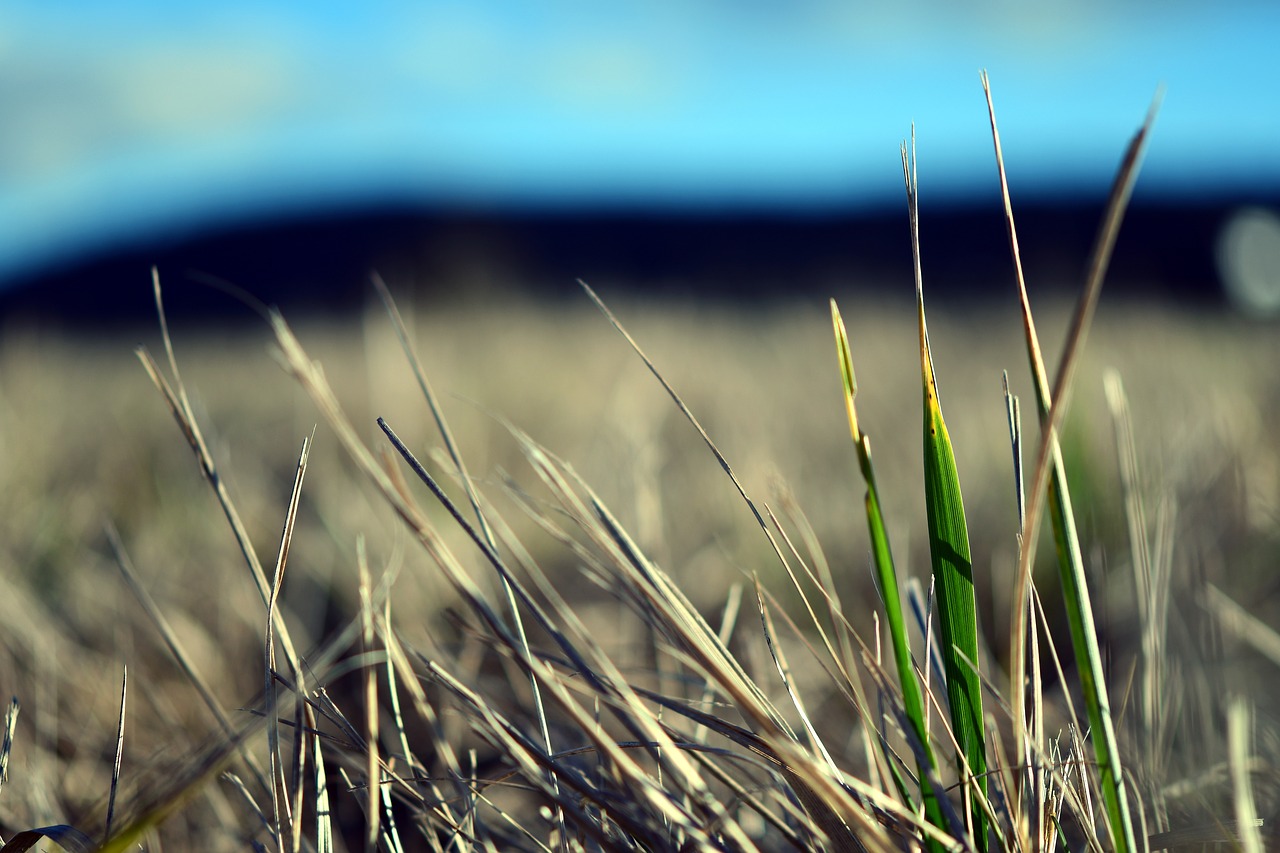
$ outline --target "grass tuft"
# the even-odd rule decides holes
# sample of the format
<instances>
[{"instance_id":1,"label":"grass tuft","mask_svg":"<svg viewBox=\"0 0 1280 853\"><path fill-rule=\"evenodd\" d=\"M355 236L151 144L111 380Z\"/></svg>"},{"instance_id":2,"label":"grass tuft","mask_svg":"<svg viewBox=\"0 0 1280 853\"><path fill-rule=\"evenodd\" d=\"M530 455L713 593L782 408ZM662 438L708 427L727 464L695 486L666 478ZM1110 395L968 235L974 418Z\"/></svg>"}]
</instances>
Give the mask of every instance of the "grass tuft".
<instances>
[{"instance_id":1,"label":"grass tuft","mask_svg":"<svg viewBox=\"0 0 1280 853\"><path fill-rule=\"evenodd\" d=\"M462 407L447 419L429 377L415 340L430 341L376 278L394 363L365 338L367 398L347 393L350 358L320 354L332 341L265 308L275 360L291 379L295 416L272 422L291 444L258 466L228 452L242 436L216 430L207 406L180 372L157 274L152 275L166 369L141 346L136 353L179 431L186 473L209 490L202 497L227 548L193 538L168 541L200 566L179 576L145 534L146 511L106 524L100 559L124 580L95 589L96 639L111 637L129 666L97 712L83 644L20 583L0 605L0 629L36 700L9 708L0 760L0 830L18 829L0 853L30 842L103 849L434 850L572 850L1125 851L1220 843L1261 851L1271 842L1275 739L1265 705L1230 689L1209 666L1194 690L1173 645L1192 608L1205 637L1280 661L1276 634L1213 575L1182 610L1174 593L1180 506L1152 497L1138 465L1148 449L1118 372L1103 380L1118 473L1116 541L1096 544L1133 568L1115 578L1086 573L1090 521L1077 526L1060 435L1084 428L1064 420L1073 378L1152 119L1127 149L1052 388L1030 310L989 86L984 76L1040 433L1024 480L1021 408L1006 373L1003 390L1015 489L1002 488L1003 521L991 522L965 465L966 406L951 396L944 421L938 376L951 384L980 347L935 361L925 317L914 141L901 149L913 254L924 449L894 424L878 434L875 465L867 429L915 405L907 393L888 400L872 322L846 325L834 299L830 304L844 407L861 479L867 540L849 519L848 445L810 446L801 428L838 419L835 394L805 393L805 413L782 412L786 448L806 454L834 486L807 516L798 491L780 484L765 501L752 476L759 453L740 449L742 420L725 422L687 387L702 378L717 396L736 386L730 368L675 381L638 342L674 361L656 326L636 335L589 285L581 288L617 339L592 340L587 398L607 397L636 357L657 381L661 417L641 405L652 434L626 423L629 456L689 441L699 454L658 457L651 467L683 487L704 460L715 482L664 513L643 511L675 498L613 462L588 477L532 430ZM80 697L77 734L117 724L96 770L56 722L67 710L52 693ZM911 571L909 524L895 492L910 492L927 523L929 582ZM1056 583L1031 574L1040 514L1050 516L1057 560ZM1212 762L1180 757L1197 725L1208 741L1224 728ZM732 537L703 511L728 495L743 521ZM377 397L369 387L398 373L421 394ZM698 550L672 547L678 522L707 530ZM1137 627L1126 645L1118 584L1131 588ZM44 795L81 773L90 796ZM156 753L152 729L175 733L176 753ZM924 480L909 476L895 445L908 444ZM524 325L501 317L502 341L513 346ZM510 455L483 470L475 461L499 446ZM277 550L270 576L258 556L265 541ZM44 781L22 750L43 755ZM813 315L796 325L812 340ZM470 340L498 340L490 326ZM712 335L703 316L691 330Z\"/></svg>"}]
</instances>

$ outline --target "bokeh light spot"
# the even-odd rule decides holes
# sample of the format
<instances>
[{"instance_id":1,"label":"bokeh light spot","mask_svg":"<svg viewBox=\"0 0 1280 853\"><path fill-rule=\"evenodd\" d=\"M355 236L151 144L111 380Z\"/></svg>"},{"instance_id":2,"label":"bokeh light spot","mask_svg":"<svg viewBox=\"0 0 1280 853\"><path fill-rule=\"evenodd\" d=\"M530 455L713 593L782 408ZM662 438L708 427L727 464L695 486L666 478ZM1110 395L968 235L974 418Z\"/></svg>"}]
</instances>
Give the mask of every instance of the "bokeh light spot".
<instances>
[{"instance_id":1,"label":"bokeh light spot","mask_svg":"<svg viewBox=\"0 0 1280 853\"><path fill-rule=\"evenodd\" d=\"M1220 275L1228 296L1237 309L1252 316L1271 317L1280 315L1280 216L1270 210L1257 207L1246 207L1238 210L1228 219L1219 234L1217 246L1217 259Z\"/></svg>"}]
</instances>

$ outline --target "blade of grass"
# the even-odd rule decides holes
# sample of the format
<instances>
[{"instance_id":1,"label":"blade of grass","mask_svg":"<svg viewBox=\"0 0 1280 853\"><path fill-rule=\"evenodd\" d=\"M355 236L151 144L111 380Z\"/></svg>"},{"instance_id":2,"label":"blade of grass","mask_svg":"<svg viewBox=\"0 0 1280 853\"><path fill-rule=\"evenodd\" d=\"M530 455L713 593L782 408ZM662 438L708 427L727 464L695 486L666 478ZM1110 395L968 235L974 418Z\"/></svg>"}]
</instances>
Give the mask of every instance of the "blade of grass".
<instances>
[{"instance_id":1,"label":"blade of grass","mask_svg":"<svg viewBox=\"0 0 1280 853\"><path fill-rule=\"evenodd\" d=\"M378 804L381 775L379 752L379 712L377 694L376 670L373 666L365 668L364 683L366 764L365 768L367 789L365 850L371 851L377 848L380 832L380 821L381 811ZM361 634L362 646L367 654L373 649L374 641L370 578L363 540L358 538L357 543Z\"/></svg>"},{"instance_id":2,"label":"blade of grass","mask_svg":"<svg viewBox=\"0 0 1280 853\"><path fill-rule=\"evenodd\" d=\"M720 643L717 635L667 576L645 556L596 494L570 471L562 472L558 460L517 431L529 457L546 483L558 493L566 509L579 519L595 518L599 525L589 528L593 534L604 533L608 537L596 540L604 547L617 550L618 564L632 570L650 604L671 615L669 623L679 636L673 637L736 703L738 708L764 730L774 733L788 748L796 748L796 737L733 656ZM860 839L842 816L843 807L818 793L811 780L781 760L776 750L769 753L784 770L793 789L827 837L831 849L864 850ZM572 478L586 492L592 509L589 513L568 482ZM827 779L834 778L830 764L820 760L814 764L822 767ZM563 618L573 623L576 619L571 611L565 611ZM866 821L866 814L854 813L855 817ZM600 665L611 666L606 658Z\"/></svg>"},{"instance_id":3,"label":"blade of grass","mask_svg":"<svg viewBox=\"0 0 1280 853\"><path fill-rule=\"evenodd\" d=\"M1139 689L1143 744L1147 772L1157 778L1162 777L1167 754L1162 745L1170 742L1167 738L1169 721L1171 716L1167 633L1169 607L1173 586L1168 549L1150 548L1148 517L1139 475L1137 443L1126 394L1119 372L1109 368L1103 375L1104 391L1113 426L1121 491L1124 501L1139 621L1142 633L1141 675ZM1169 529L1173 516L1172 504L1162 500L1157 507L1157 532Z\"/></svg>"},{"instance_id":4,"label":"blade of grass","mask_svg":"<svg viewBox=\"0 0 1280 853\"><path fill-rule=\"evenodd\" d=\"M1034 829L1034 836L1030 839L1034 850L1047 849L1046 827L1044 822L1045 778L1040 765L1040 754L1032 747L1044 744L1042 683L1036 619L1029 619L1027 635L1014 641L1026 641L1030 652L1025 655L1031 667L1030 682L1032 686L1030 743L1024 738L1014 739L1025 751L1017 754L1025 763L1027 797L1016 797L1013 806L1013 822L1015 837L1021 838L1025 832L1027 820ZM1007 370L1002 373L1002 384L1012 455L1012 471L1018 522L1016 538L1019 557L1023 546L1022 530L1025 523L1025 481L1023 463L1023 438L1020 399L1011 392ZM1025 711L1021 708L1011 709L1011 718L1019 728L1024 725ZM1028 819L1023 813L1022 804L1028 802L1032 812ZM1007 790L1018 791L1016 780Z\"/></svg>"},{"instance_id":5,"label":"blade of grass","mask_svg":"<svg viewBox=\"0 0 1280 853\"><path fill-rule=\"evenodd\" d=\"M414 536L488 630L501 640L514 659L553 693L553 698L569 714L579 729L591 736L594 726L591 715L570 699L567 688L555 679L540 658L523 653L523 647L479 593L478 589L417 506L400 494L357 436L318 365L307 356L300 343L278 314L271 315L284 362L320 408L349 454L413 531ZM582 677L617 709L620 722L637 726L637 740L660 742L668 739L654 723L636 715L627 716L625 708L639 700L626 689L609 659L596 656L594 666L583 656L591 651L591 645L575 645L511 572L503 560L462 515L420 464L415 470L496 571L511 583L513 592L573 663ZM700 806L719 816L723 811L710 796L695 769L670 744L656 757L697 799ZM706 837L669 799L645 793L650 804L696 838ZM637 780L643 777L639 767L626 755L612 749L609 740L597 739L596 746L610 751L614 765ZM748 848L753 846L735 822L721 823L735 844ZM402 445L396 445L408 462L412 457ZM575 621L574 631L589 636ZM560 616L568 620L573 614L566 609ZM552 800L562 805L567 801L562 797Z\"/></svg>"},{"instance_id":6,"label":"blade of grass","mask_svg":"<svg viewBox=\"0 0 1280 853\"><path fill-rule=\"evenodd\" d=\"M1018 533L1019 546L1021 546L1021 532L1025 519L1025 487L1023 463L1023 438L1020 399L1010 391L1007 370L1002 375L1002 384L1006 405L1006 417L1010 436L1015 494L1019 526Z\"/></svg>"},{"instance_id":7,"label":"blade of grass","mask_svg":"<svg viewBox=\"0 0 1280 853\"><path fill-rule=\"evenodd\" d=\"M863 687L853 646L855 641L865 652L868 648L847 619L829 566L813 529L787 492L781 496L790 521L798 528L815 565L812 569L795 547L785 529L767 504L765 509L771 522L806 576L827 601L833 629L839 639L839 649L835 646L817 616L796 576L788 570L793 586L801 597L832 666L822 665L839 691L864 723L860 728L870 774L892 784L904 803L914 808L914 801L902 772L904 767L889 741L883 725L871 725L873 719L884 720L883 710L875 717ZM922 751L921 740L911 726L904 724L901 728L917 761L917 769L932 767L932 755L926 757ZM769 595L775 609L805 646L819 659L819 652L805 639L806 635L788 616L788 611ZM945 796L935 774L921 773L916 778L916 787L927 784L935 799ZM876 678L881 705L887 699L896 705L901 703L901 696L886 688L888 678ZM953 821L950 828L963 833L962 821ZM878 641L874 660L880 661ZM923 727L928 732L927 715Z\"/></svg>"},{"instance_id":8,"label":"blade of grass","mask_svg":"<svg viewBox=\"0 0 1280 853\"><path fill-rule=\"evenodd\" d=\"M300 853L303 836L303 816L305 775L305 763L308 750L306 746L306 734L308 727L308 707L303 679L300 673L293 673L296 686L294 693L294 728L292 745L293 759L291 770L291 780L293 796L290 808L292 820L290 827L290 837L292 841L291 853Z\"/></svg>"},{"instance_id":9,"label":"blade of grass","mask_svg":"<svg viewBox=\"0 0 1280 853\"><path fill-rule=\"evenodd\" d=\"M307 736L311 744L314 792L314 809L316 825L316 835L315 846L317 853L334 853L334 837L332 823L332 812L329 797L328 786L320 735L314 732L316 720L312 710L309 705L306 710L308 726L313 732Z\"/></svg>"},{"instance_id":10,"label":"blade of grass","mask_svg":"<svg viewBox=\"0 0 1280 853\"><path fill-rule=\"evenodd\" d=\"M746 504L780 561L785 564L786 560L767 523L755 502L748 494L727 460L695 415L645 352L604 302L584 280L579 279L578 283L590 299L628 343L663 388L685 418L695 429L732 483L739 495Z\"/></svg>"},{"instance_id":11,"label":"blade of grass","mask_svg":"<svg viewBox=\"0 0 1280 853\"><path fill-rule=\"evenodd\" d=\"M940 404L928 336L924 306L918 220L918 189L913 129L911 150L903 143L901 153L908 203L915 277L924 399L924 474L931 561L937 589L941 634L941 650L947 681L948 702L952 727L962 754L963 777L979 789L972 806L972 834L980 852L988 848L988 817L978 799L987 799L987 764L980 678L974 667L978 662L976 602L967 527L954 454Z\"/></svg>"},{"instance_id":12,"label":"blade of grass","mask_svg":"<svg viewBox=\"0 0 1280 853\"><path fill-rule=\"evenodd\" d=\"M497 546L489 521L482 510L480 501L462 455L423 367L412 345L406 325L389 289L379 274L372 274L373 283L392 322L394 330L430 410L476 517L481 532L490 548L496 550ZM535 679L531 679L530 685L544 745L549 754L554 750L540 687ZM513 627L528 653L529 645L527 634L514 592L504 578L503 588ZM564 835L563 816L557 815L555 819L561 835Z\"/></svg>"},{"instance_id":13,"label":"blade of grass","mask_svg":"<svg viewBox=\"0 0 1280 853\"><path fill-rule=\"evenodd\" d=\"M823 593L827 604L828 614L840 653L830 652L840 670L841 677L850 683L857 677L854 671L856 658L850 636L852 629L848 624L843 604L837 590L833 573L821 546L817 533L797 503L793 494L788 490L781 495L781 506L788 521L799 532L801 541L810 555L813 563L814 575L811 579ZM775 526L782 529L775 519Z\"/></svg>"},{"instance_id":14,"label":"blade of grass","mask_svg":"<svg viewBox=\"0 0 1280 853\"><path fill-rule=\"evenodd\" d=\"M1024 637L1027 614L1027 590L1037 541L1031 533L1037 529L1043 501L1048 500L1065 603L1100 775L1100 784L1117 853L1136 849L1135 837L1086 579L1060 450L1056 432L1065 413L1069 389L1143 155L1161 98L1158 92L1143 125L1130 142L1113 183L1084 286L1072 321L1054 387L1050 390L1033 323L1017 243L1015 227L989 81L984 71L981 78L986 96L1030 360L1042 427L1023 531L1023 544L1015 590L1013 617L1012 704L1018 714L1024 713ZM1015 738L1025 738L1025 721L1015 720Z\"/></svg>"},{"instance_id":15,"label":"blade of grass","mask_svg":"<svg viewBox=\"0 0 1280 853\"><path fill-rule=\"evenodd\" d=\"M110 837L115 813L116 796L118 791L123 754L128 680L128 668L126 664L122 670L121 697L119 712L116 749L109 795L106 822L103 837L104 841Z\"/></svg>"},{"instance_id":16,"label":"blade of grass","mask_svg":"<svg viewBox=\"0 0 1280 853\"><path fill-rule=\"evenodd\" d=\"M411 774L416 773L423 769L419 764L409 745L398 689L394 662L389 652L386 658L384 674L386 681L389 700L388 704L401 752ZM389 595L384 602L382 623L388 626L392 625L391 612L391 600Z\"/></svg>"},{"instance_id":17,"label":"blade of grass","mask_svg":"<svg viewBox=\"0 0 1280 853\"><path fill-rule=\"evenodd\" d=\"M295 827L280 746L276 694L276 669L274 628L278 610L278 603L296 522L302 487L306 472L311 442L314 436L314 428L310 439L304 437L298 461L267 603L264 649L264 712L267 716L268 755L271 784L274 830L278 849L293 849L292 831ZM283 832L286 822L290 829L290 833Z\"/></svg>"},{"instance_id":18,"label":"blade of grass","mask_svg":"<svg viewBox=\"0 0 1280 853\"><path fill-rule=\"evenodd\" d=\"M724 471L749 509L783 567L791 574L787 561L763 514L747 493L725 457L697 418L637 342L603 301L586 282L580 279L578 283L591 300L629 344L670 397L686 420L693 426ZM797 774L791 773L788 778L797 788L797 792L805 801L806 807L818 810L813 816L828 834L833 845L860 845L859 839L852 835L840 815ZM731 667L738 666L730 656L719 659L720 663L728 662ZM740 687L743 682L738 681L735 686Z\"/></svg>"},{"instance_id":19,"label":"blade of grass","mask_svg":"<svg viewBox=\"0 0 1280 853\"><path fill-rule=\"evenodd\" d=\"M1247 699L1238 697L1231 702L1228 711L1228 734L1231 772L1233 785L1236 826L1241 847L1244 853L1263 853L1263 846L1255 804L1252 782L1249 770L1251 763L1249 742L1252 737L1252 709Z\"/></svg>"},{"instance_id":20,"label":"blade of grass","mask_svg":"<svg viewBox=\"0 0 1280 853\"><path fill-rule=\"evenodd\" d=\"M185 385L181 379L164 308L158 269L152 267L153 292L163 342L173 381L172 386L165 378L149 351L143 346L136 347L135 352L156 388L160 392L195 456L202 474L213 489L225 517L232 530L264 605L269 597L269 586L260 560L244 525L217 468L191 406ZM297 656L287 627L281 619L276 627L285 655L291 666L297 666Z\"/></svg>"},{"instance_id":21,"label":"blade of grass","mask_svg":"<svg viewBox=\"0 0 1280 853\"><path fill-rule=\"evenodd\" d=\"M834 774L839 774L839 769L824 743L813 725L804 702L795 687L793 678L783 650L776 638L776 634L773 624L758 577L754 577L754 581L758 607L762 623L763 633L770 656L774 663L780 678L799 716L812 745Z\"/></svg>"},{"instance_id":22,"label":"blade of grass","mask_svg":"<svg viewBox=\"0 0 1280 853\"><path fill-rule=\"evenodd\" d=\"M901 602L898 579L880 503L879 492L871 456L870 438L860 429L855 400L857 386L847 331L834 298L830 303L850 432L856 448L859 464L867 488L864 501L879 589L888 625L907 721L924 759L917 767L926 820L944 831L948 827L937 798L927 780L928 775L936 772L937 766L930 739L922 694L911 656L906 622ZM937 849L940 845L932 841L929 848Z\"/></svg>"}]
</instances>

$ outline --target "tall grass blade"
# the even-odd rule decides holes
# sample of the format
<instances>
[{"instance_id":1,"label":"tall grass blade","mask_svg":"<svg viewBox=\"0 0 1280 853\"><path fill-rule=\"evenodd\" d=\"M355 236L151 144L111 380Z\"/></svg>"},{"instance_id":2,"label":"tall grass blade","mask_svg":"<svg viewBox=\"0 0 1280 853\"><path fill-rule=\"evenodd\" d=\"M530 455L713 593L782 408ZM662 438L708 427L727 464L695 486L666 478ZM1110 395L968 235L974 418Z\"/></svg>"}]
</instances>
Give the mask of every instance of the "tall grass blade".
<instances>
[{"instance_id":1,"label":"tall grass blade","mask_svg":"<svg viewBox=\"0 0 1280 853\"><path fill-rule=\"evenodd\" d=\"M1259 827L1250 771L1251 760L1249 743L1252 736L1252 710L1247 699L1238 696L1230 704L1227 717L1230 765L1234 791L1235 817L1240 846L1244 853L1263 853L1264 848Z\"/></svg>"},{"instance_id":2,"label":"tall grass blade","mask_svg":"<svg viewBox=\"0 0 1280 853\"><path fill-rule=\"evenodd\" d=\"M987 764L980 679L975 667L978 663L976 602L967 526L952 446L940 405L925 316L919 243L917 183L913 133L911 151L904 142L901 152L908 202L915 276L924 400L923 434L925 491L932 568L938 597L941 634L941 648L952 728L962 755L962 777L976 785L978 793L970 791L973 838L979 850L986 851L989 821L981 801L987 798Z\"/></svg>"},{"instance_id":3,"label":"tall grass blade","mask_svg":"<svg viewBox=\"0 0 1280 853\"><path fill-rule=\"evenodd\" d=\"M629 344L669 395L682 414L698 432L750 510L782 565L787 569L787 562L761 511L748 495L729 463L696 417L636 341L602 300L585 281L578 281L587 295ZM817 793L831 783L831 778L806 778L775 753L775 757L787 771L788 781L815 821L826 832L831 849L865 849L866 845L851 829L850 824L832 804L832 800ZM794 737L776 718L776 713L768 704L751 701L743 705L757 705L763 713L758 721L785 732L787 741L794 741ZM723 681L722 685L736 699L745 699L746 695L734 693L742 689L759 690L747 679L736 678ZM739 666L731 655L723 656L716 655L715 663L726 666L731 670ZM714 638L716 634L699 618L698 633ZM853 814L860 820L866 820L866 814Z\"/></svg>"},{"instance_id":4,"label":"tall grass blade","mask_svg":"<svg viewBox=\"0 0 1280 853\"><path fill-rule=\"evenodd\" d=\"M294 712L292 740L293 760L291 770L292 800L290 804L290 813L293 818L290 827L291 853L300 853L304 834L304 818L303 814L305 778L305 764L307 755L306 736L308 718L305 685L301 673L294 672Z\"/></svg>"},{"instance_id":5,"label":"tall grass blade","mask_svg":"<svg viewBox=\"0 0 1280 853\"><path fill-rule=\"evenodd\" d=\"M806 706L794 684L794 680L781 645L778 641L772 618L767 607L764 594L758 578L754 578L758 606L767 647L783 684L800 718L811 744L834 774L838 775L839 769L824 743L813 725Z\"/></svg>"},{"instance_id":6,"label":"tall grass blade","mask_svg":"<svg viewBox=\"0 0 1280 853\"><path fill-rule=\"evenodd\" d=\"M120 707L119 711L116 748L109 794L105 829L103 835L104 840L110 838L115 812L116 799L119 786L124 743L124 735L127 701L128 668L125 664L122 673Z\"/></svg>"},{"instance_id":7,"label":"tall grass blade","mask_svg":"<svg viewBox=\"0 0 1280 853\"><path fill-rule=\"evenodd\" d=\"M1119 373L1112 369L1104 373L1104 390L1114 429L1119 477L1125 509L1139 620L1142 635L1139 692L1142 736L1147 772L1158 777L1167 763L1172 699L1169 674L1175 664L1168 659L1168 617L1173 586L1168 548L1151 548L1147 511L1139 475L1137 443L1127 397ZM1157 506L1157 531L1170 529L1174 512L1171 501L1163 500Z\"/></svg>"},{"instance_id":8,"label":"tall grass blade","mask_svg":"<svg viewBox=\"0 0 1280 853\"><path fill-rule=\"evenodd\" d=\"M1103 220L1054 386L1050 389L1029 306L989 81L983 72L982 81L987 100L1032 372L1042 428L1027 504L1022 550L1015 592L1013 618L1012 705L1018 715L1024 714L1024 639L1027 614L1027 593L1036 542L1029 533L1036 531L1043 502L1048 501L1064 598L1100 776L1100 785L1116 853L1137 849L1135 838L1087 584L1056 430L1064 417L1070 384L1097 301L1124 213L1134 185L1159 103L1158 94L1144 123L1129 144L1111 190ZM1015 737L1025 738L1025 724L1017 724Z\"/></svg>"},{"instance_id":9,"label":"tall grass blade","mask_svg":"<svg viewBox=\"0 0 1280 853\"><path fill-rule=\"evenodd\" d=\"M867 489L864 502L877 576L899 678L905 714L916 744L921 792L927 821L941 829L947 829L946 820L929 780L930 773L936 773L937 765L930 741L923 697L910 652L907 626L901 602L898 580L882 511L872 458L869 438L860 428L855 401L857 386L847 331L836 303L832 298L830 305L851 435L856 447L859 464ZM940 849L940 845L934 840L929 849Z\"/></svg>"},{"instance_id":10,"label":"tall grass blade","mask_svg":"<svg viewBox=\"0 0 1280 853\"><path fill-rule=\"evenodd\" d=\"M332 824L332 811L329 798L328 783L319 733L311 733L306 736L311 745L311 752L313 771L315 824L316 828L315 846L317 853L334 853L334 836ZM314 732L316 724L314 714L308 706L307 710L308 726Z\"/></svg>"},{"instance_id":11,"label":"tall grass blade","mask_svg":"<svg viewBox=\"0 0 1280 853\"><path fill-rule=\"evenodd\" d=\"M380 822L379 795L382 779L379 752L379 714L376 669L372 665L364 670L364 694L366 725L365 736L365 765L367 802L365 808L367 820L365 844L366 851L376 850L381 831ZM368 653L374 649L374 636L371 585L363 538L357 541L358 587L360 610L361 637L363 650Z\"/></svg>"},{"instance_id":12,"label":"tall grass blade","mask_svg":"<svg viewBox=\"0 0 1280 853\"><path fill-rule=\"evenodd\" d=\"M609 739L597 734L593 718L570 697L568 688L539 656L524 654L523 646L481 596L479 591L416 505L399 492L357 436L318 365L311 360L278 314L271 317L284 361L323 412L350 455L412 530L415 537L489 632L512 654L512 659L540 682L570 719L571 724L591 738L596 748L607 752L620 780L635 781L645 776L638 765ZM683 756L657 721L627 712L638 700L609 660L592 654L592 646L575 645L548 612L511 573L503 560L468 522L402 443L395 445L488 562L510 585L518 598L580 674L580 680L614 708L618 720L636 733L636 739L663 745L651 754L698 801L700 809L710 809L734 844L750 849L750 841L710 796L695 768ZM633 785L630 790L643 796L645 801L682 833L705 839L705 833L690 823L688 816L670 799L642 785ZM581 637L588 635L562 603L555 609ZM553 802L563 808L571 801L550 789ZM533 772L550 769L546 763L529 765ZM557 600L553 589L542 590ZM434 671L435 662L423 660ZM551 785L544 777L538 785Z\"/></svg>"},{"instance_id":13,"label":"tall grass blade","mask_svg":"<svg viewBox=\"0 0 1280 853\"><path fill-rule=\"evenodd\" d=\"M711 438L709 434L687 405L632 336L604 302L586 282L579 278L578 283L591 300L629 344L670 397L681 413L696 430L716 459L753 515L781 562L785 564L785 559L768 525L756 504L749 496L727 460Z\"/></svg>"},{"instance_id":14,"label":"tall grass blade","mask_svg":"<svg viewBox=\"0 0 1280 853\"><path fill-rule=\"evenodd\" d=\"M262 565L245 526L220 474L194 414L185 386L182 380L168 327L158 269L152 267L153 293L163 342L173 381L172 385L166 379L148 350L142 346L136 348L135 353L168 407L194 454L202 474L213 489L224 515L232 530L264 605L269 597L269 585ZM287 660L293 668L297 666L297 655L287 627L277 613L278 623L275 627Z\"/></svg>"},{"instance_id":15,"label":"tall grass blade","mask_svg":"<svg viewBox=\"0 0 1280 853\"><path fill-rule=\"evenodd\" d=\"M371 278L392 322L394 330L430 410L474 512L481 532L489 546L496 550L497 546L489 521L481 509L480 501L462 455L423 367L413 347L403 318L387 286L380 275L375 272ZM503 589L514 630L524 646L525 654L530 653L527 634L514 592L504 579ZM544 744L549 753L554 750L541 689L536 679L530 679L530 686ZM564 832L563 817L557 814L556 822L562 836Z\"/></svg>"},{"instance_id":16,"label":"tall grass blade","mask_svg":"<svg viewBox=\"0 0 1280 853\"><path fill-rule=\"evenodd\" d=\"M1010 391L1007 370L1002 377L1003 391L1006 403L1006 414L1010 437L1016 502L1019 526L1019 546L1021 543L1021 531L1025 518L1025 488L1023 462L1023 438L1020 399Z\"/></svg>"},{"instance_id":17,"label":"tall grass blade","mask_svg":"<svg viewBox=\"0 0 1280 853\"><path fill-rule=\"evenodd\" d=\"M267 603L264 648L264 712L267 716L268 752L275 836L279 849L292 849L293 831L295 827L280 745L276 695L276 671L274 627L278 611L278 603L296 522L302 487L307 467L311 443L314 437L314 428L311 438L304 438L298 461ZM291 830L287 834L283 832L286 822Z\"/></svg>"}]
</instances>

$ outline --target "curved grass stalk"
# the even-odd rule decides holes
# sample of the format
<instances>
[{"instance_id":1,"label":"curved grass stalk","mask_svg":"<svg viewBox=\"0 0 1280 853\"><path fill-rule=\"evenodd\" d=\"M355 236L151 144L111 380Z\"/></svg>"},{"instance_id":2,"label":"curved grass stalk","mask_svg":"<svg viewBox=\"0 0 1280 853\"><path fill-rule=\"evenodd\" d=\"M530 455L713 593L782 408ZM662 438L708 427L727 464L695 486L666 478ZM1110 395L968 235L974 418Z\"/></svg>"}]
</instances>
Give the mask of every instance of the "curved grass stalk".
<instances>
[{"instance_id":1,"label":"curved grass stalk","mask_svg":"<svg viewBox=\"0 0 1280 853\"><path fill-rule=\"evenodd\" d=\"M1028 499L1013 613L1012 705L1018 715L1023 713L1024 642L1030 569L1036 544L1034 536L1043 502L1047 499L1064 598L1099 771L1099 780L1115 850L1120 853L1137 849L1103 668L1063 462L1056 432L1065 412L1070 383L1087 332L1128 200L1131 194L1159 101L1158 94L1145 122L1129 144L1110 193L1106 211L1054 386L1050 389L1028 301L989 82L984 71L982 81L987 100L1035 392L1040 415L1042 434ZM1026 728L1019 719L1015 734L1021 747Z\"/></svg>"},{"instance_id":2,"label":"curved grass stalk","mask_svg":"<svg viewBox=\"0 0 1280 853\"><path fill-rule=\"evenodd\" d=\"M925 491L931 562L938 596L941 646L952 729L962 757L962 778L977 789L969 789L972 836L979 852L987 850L990 821L984 804L987 797L987 763L980 679L976 667L978 663L976 598L965 514L952 446L940 405L928 337L923 298L919 240L917 186L913 134L911 151L904 142L901 152L908 202L915 275L924 399L923 447Z\"/></svg>"}]
</instances>

